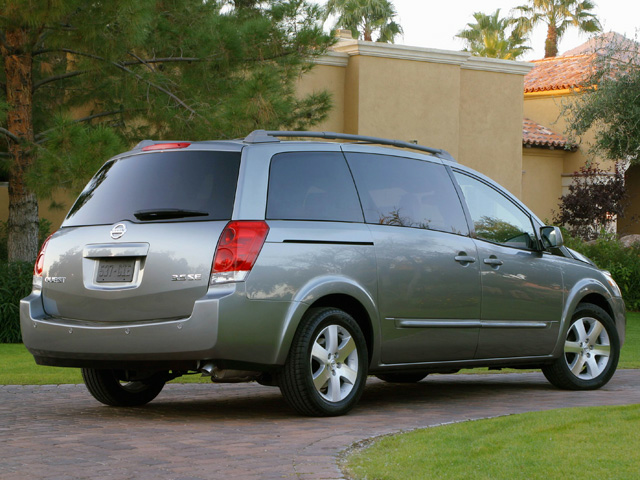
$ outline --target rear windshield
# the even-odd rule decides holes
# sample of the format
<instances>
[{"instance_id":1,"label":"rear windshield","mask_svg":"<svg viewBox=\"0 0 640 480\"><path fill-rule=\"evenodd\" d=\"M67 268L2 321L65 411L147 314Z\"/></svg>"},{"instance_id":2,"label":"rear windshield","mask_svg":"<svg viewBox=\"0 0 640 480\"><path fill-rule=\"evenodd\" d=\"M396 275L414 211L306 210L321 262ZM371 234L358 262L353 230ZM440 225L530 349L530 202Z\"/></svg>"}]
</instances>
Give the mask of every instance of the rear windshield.
<instances>
[{"instance_id":1,"label":"rear windshield","mask_svg":"<svg viewBox=\"0 0 640 480\"><path fill-rule=\"evenodd\" d=\"M66 217L63 226L110 224L125 220L138 223L169 221L229 220L232 214L240 161L240 152L184 151L180 152L159 152L125 157L107 162L92 179L78 198Z\"/></svg>"}]
</instances>

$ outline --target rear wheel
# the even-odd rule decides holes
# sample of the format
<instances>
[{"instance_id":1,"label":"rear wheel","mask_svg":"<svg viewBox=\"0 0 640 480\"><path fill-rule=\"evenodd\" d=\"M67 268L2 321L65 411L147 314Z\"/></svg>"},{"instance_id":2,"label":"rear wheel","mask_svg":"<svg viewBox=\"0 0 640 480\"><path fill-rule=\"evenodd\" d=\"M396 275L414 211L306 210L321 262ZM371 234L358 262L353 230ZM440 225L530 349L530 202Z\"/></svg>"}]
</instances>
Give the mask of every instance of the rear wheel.
<instances>
[{"instance_id":1,"label":"rear wheel","mask_svg":"<svg viewBox=\"0 0 640 480\"><path fill-rule=\"evenodd\" d=\"M101 403L111 406L140 406L149 403L158 395L165 385L165 380L159 375L150 377L146 379L131 381L121 381L116 371L112 370L103 370L83 368L82 375L85 385L92 396Z\"/></svg>"},{"instance_id":2,"label":"rear wheel","mask_svg":"<svg viewBox=\"0 0 640 480\"><path fill-rule=\"evenodd\" d=\"M376 377L386 382L391 383L416 383L420 381L425 378L429 374L421 372L392 372L390 373L380 374L376 375Z\"/></svg>"},{"instance_id":3,"label":"rear wheel","mask_svg":"<svg viewBox=\"0 0 640 480\"><path fill-rule=\"evenodd\" d=\"M368 367L367 346L361 330L356 321L344 311L333 308L315 308L307 312L293 341L286 364L278 379L278 383L285 400L301 414L313 416L333 416L345 414L355 406L361 395L365 385Z\"/></svg>"},{"instance_id":4,"label":"rear wheel","mask_svg":"<svg viewBox=\"0 0 640 480\"><path fill-rule=\"evenodd\" d=\"M586 390L599 388L606 384L614 374L619 360L620 346L618 333L613 321L606 311L595 305L589 304L581 304L577 308L572 318L565 340L563 354L552 364L542 368L545 377L554 385L560 388L575 390Z\"/></svg>"}]
</instances>

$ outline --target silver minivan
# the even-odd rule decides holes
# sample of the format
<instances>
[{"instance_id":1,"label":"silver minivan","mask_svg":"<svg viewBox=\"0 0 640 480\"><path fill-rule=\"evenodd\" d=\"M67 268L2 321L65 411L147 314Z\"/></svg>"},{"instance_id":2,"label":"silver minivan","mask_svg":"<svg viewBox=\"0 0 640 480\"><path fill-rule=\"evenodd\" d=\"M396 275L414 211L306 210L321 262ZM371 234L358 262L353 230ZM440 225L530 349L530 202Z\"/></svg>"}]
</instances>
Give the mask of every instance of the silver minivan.
<instances>
[{"instance_id":1,"label":"silver minivan","mask_svg":"<svg viewBox=\"0 0 640 480\"><path fill-rule=\"evenodd\" d=\"M23 341L39 365L79 367L88 390L102 404L137 407L155 398L168 380L187 374L205 374L215 382L255 381L280 388L287 402L301 414L322 416L346 414L359 400L369 374L388 382L418 382L430 373L447 373L474 367L540 368L550 382L561 388L583 390L600 388L614 375L625 333L625 311L619 288L609 274L563 244L559 228L546 226L513 196L485 176L458 164L446 151L396 141L345 134L255 131L243 140L200 142L142 142L134 149L109 160L90 181L69 212L60 229L44 243L34 268L33 292L20 303ZM318 137L324 141L282 140L290 137Z\"/></svg>"}]
</instances>

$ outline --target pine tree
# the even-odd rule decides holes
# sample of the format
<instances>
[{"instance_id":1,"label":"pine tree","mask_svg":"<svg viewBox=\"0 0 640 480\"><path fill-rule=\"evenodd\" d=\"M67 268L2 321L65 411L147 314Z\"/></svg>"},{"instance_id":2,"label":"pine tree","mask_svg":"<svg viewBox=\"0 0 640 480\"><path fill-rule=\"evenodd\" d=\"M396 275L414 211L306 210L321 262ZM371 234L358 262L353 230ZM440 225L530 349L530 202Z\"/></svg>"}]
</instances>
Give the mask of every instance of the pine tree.
<instances>
[{"instance_id":1,"label":"pine tree","mask_svg":"<svg viewBox=\"0 0 640 480\"><path fill-rule=\"evenodd\" d=\"M237 1L193 0L115 0L103 1L63 0L0 0L0 62L0 137L6 146L2 162L9 175L8 261L33 260L37 254L38 208L36 194L47 196L56 186L79 190L97 167L113 154L145 138L182 138L195 140L239 137L257 128L304 128L322 119L330 107L330 95L324 91L299 99L295 93L295 81L313 65L309 60L324 53L333 40L321 31L322 9L303 0Z\"/></svg>"}]
</instances>

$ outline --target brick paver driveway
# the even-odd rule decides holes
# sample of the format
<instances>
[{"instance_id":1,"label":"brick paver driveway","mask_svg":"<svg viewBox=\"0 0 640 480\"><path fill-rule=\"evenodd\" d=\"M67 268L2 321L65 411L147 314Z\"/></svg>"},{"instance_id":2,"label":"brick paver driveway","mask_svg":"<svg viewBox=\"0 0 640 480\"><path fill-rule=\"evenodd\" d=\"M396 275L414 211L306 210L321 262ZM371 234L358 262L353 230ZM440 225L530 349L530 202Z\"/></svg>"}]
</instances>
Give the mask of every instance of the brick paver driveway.
<instances>
[{"instance_id":1,"label":"brick paver driveway","mask_svg":"<svg viewBox=\"0 0 640 480\"><path fill-rule=\"evenodd\" d=\"M343 478L336 464L337 454L354 442L380 434L456 421L563 407L640 403L640 370L621 370L603 390L582 393L561 391L549 385L540 373L492 375L451 375L431 376L416 385L391 385L370 378L360 405L349 415L336 418L307 418L296 416L285 404L277 389L250 384L224 385L170 385L147 407L127 409L105 407L94 401L82 386L0 386L0 476L1 480L54 479L258 479L330 479Z\"/></svg>"}]
</instances>

